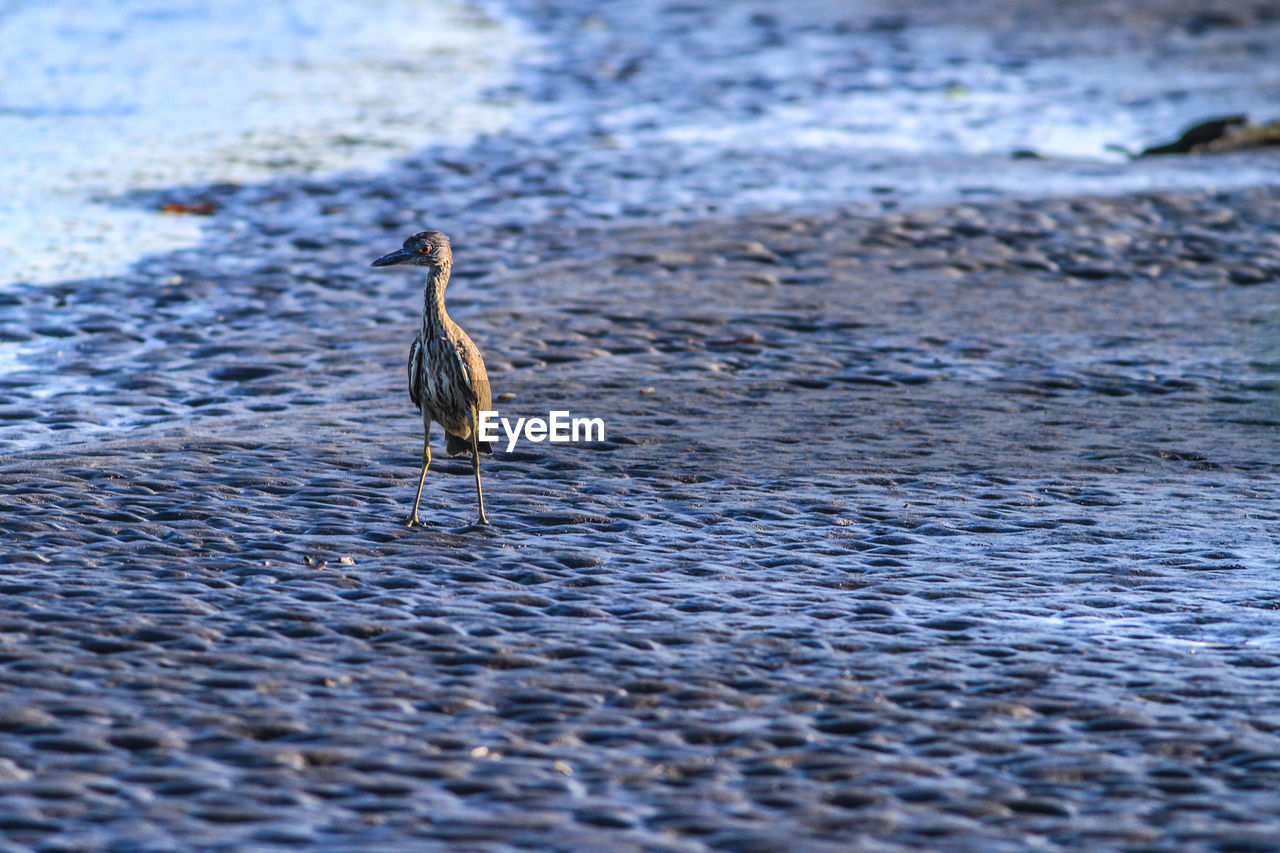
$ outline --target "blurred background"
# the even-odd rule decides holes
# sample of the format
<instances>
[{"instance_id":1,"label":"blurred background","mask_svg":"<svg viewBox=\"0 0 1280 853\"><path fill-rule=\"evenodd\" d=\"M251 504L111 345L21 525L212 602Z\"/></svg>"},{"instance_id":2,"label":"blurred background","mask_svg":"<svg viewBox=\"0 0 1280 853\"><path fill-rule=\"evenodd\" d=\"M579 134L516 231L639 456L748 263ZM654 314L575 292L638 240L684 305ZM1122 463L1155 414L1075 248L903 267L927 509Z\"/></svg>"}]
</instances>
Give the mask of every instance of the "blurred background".
<instances>
[{"instance_id":1,"label":"blurred background","mask_svg":"<svg viewBox=\"0 0 1280 853\"><path fill-rule=\"evenodd\" d=\"M466 163L478 183L500 181L505 192L486 210L490 220L548 217L675 220L726 211L859 204L876 207L1006 195L1245 185L1274 179L1274 161L1267 157L1130 162L1125 154L1173 137L1194 121L1242 112L1257 121L1280 117L1280 7L1260 2L1208 3L1167 0L955 3L810 0L724 3L398 0L259 3L193 0L8 0L0 5L0 187L0 286L117 274L145 255L193 243L201 235L203 210L160 206L135 191L377 170L414 153ZM546 161L553 161L566 197L550 202L540 182ZM501 155L471 147L484 136L509 140Z\"/></svg>"}]
</instances>

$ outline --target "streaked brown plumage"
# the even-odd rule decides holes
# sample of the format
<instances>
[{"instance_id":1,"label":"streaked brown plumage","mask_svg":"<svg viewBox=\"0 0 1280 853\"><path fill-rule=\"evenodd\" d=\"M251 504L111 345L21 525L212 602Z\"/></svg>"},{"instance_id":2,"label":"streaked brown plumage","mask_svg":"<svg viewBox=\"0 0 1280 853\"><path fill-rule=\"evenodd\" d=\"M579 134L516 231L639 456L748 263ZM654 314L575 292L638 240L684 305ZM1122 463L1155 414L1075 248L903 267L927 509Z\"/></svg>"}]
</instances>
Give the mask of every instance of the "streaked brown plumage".
<instances>
[{"instance_id":1,"label":"streaked brown plumage","mask_svg":"<svg viewBox=\"0 0 1280 853\"><path fill-rule=\"evenodd\" d=\"M449 238L439 231L423 231L408 238L400 249L383 256L373 262L374 266L407 264L428 267L421 329L411 346L408 363L409 393L423 417L424 437L422 471L409 525L419 524L418 507L430 460L430 428L433 420L446 430L446 452L450 456L471 452L474 470L480 523L487 524L480 478L479 453L492 453L491 443L478 440L479 412L492 409L490 386L481 354L470 338L447 314L443 294L451 276L452 254Z\"/></svg>"}]
</instances>

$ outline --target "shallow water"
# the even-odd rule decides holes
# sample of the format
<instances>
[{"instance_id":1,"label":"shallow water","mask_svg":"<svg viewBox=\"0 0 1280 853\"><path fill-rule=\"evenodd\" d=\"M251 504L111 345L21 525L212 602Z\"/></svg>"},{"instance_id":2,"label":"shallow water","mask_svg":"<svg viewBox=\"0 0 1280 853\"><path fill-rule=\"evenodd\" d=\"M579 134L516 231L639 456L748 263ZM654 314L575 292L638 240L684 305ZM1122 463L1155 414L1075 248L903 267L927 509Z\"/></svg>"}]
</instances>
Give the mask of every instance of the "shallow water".
<instances>
[{"instance_id":1,"label":"shallow water","mask_svg":"<svg viewBox=\"0 0 1280 853\"><path fill-rule=\"evenodd\" d=\"M549 51L534 96L551 102L538 130L583 164L560 164L566 185L587 182L596 215L678 219L718 212L856 204L930 204L977 198L1255 185L1275 178L1271 158L1160 158L1131 163L1123 153L1175 136L1187 123L1239 111L1261 121L1280 114L1280 70L1268 60L1268 37L1280 28L1272 17L1195 31L1193 10L1172 3L1121 9L1090 3L1046 17L1008 3L984 4L981 10L921 3L777 4L747 2L711 8L640 2L582 17L564 15L542 23L562 49Z\"/></svg>"},{"instance_id":2,"label":"shallow water","mask_svg":"<svg viewBox=\"0 0 1280 853\"><path fill-rule=\"evenodd\" d=\"M84 0L57 4L21 0L7 3L0 19L0 40L5 46L5 70L0 86L0 286L16 281L49 282L120 273L143 255L197 243L202 231L198 217L164 214L119 203L119 197L138 190L224 182L240 183L382 163L430 143L452 143L504 127L512 110L485 94L509 77L514 60L534 47L519 23L449 0L291 3Z\"/></svg>"},{"instance_id":3,"label":"shallow water","mask_svg":"<svg viewBox=\"0 0 1280 853\"><path fill-rule=\"evenodd\" d=\"M536 186L540 159L555 159L578 216L679 218L760 208L939 203L960 198L1242 186L1267 182L1275 173L1268 159L1153 160L1132 164L1115 149L1137 150L1205 117L1243 111L1263 120L1280 112L1280 69L1260 59L1277 24L1272 18L1197 32L1182 14L1120 16L1094 9L1087 33L1070 16L1009 29L1005 6L992 6L990 18L901 4L873 3L846 10L825 3L731 4L713 10L638 3L603 10L543 9L517 2L483 10L457 3L329 3L261 9L256 4L86 3L10 3L0 27L12 61L0 89L0 177L7 189L0 211L0 282L66 280L118 272L143 255L195 242L202 233L200 218L160 214L119 198L139 190L222 182L254 182L352 167L376 168L425 145L442 151L508 128L532 191L490 206L486 219L556 216L564 202L542 203ZM1013 152L1033 152L1051 161L1010 160Z\"/></svg>"}]
</instances>

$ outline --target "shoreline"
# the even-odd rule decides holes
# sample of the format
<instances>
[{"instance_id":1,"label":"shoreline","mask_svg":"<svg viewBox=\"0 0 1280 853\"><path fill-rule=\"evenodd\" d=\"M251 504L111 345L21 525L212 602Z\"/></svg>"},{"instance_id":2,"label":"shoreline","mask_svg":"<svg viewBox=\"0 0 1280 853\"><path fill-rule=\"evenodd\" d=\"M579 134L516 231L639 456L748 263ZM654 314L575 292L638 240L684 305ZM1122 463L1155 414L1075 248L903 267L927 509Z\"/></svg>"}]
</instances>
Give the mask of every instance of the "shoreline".
<instances>
[{"instance_id":1,"label":"shoreline","mask_svg":"<svg viewBox=\"0 0 1280 853\"><path fill-rule=\"evenodd\" d=\"M621 223L572 227L540 234L508 231L478 242L465 238L449 301L453 313L482 343L498 394L509 380L519 389L563 386L579 364L614 388L674 380L812 383L822 387L908 387L951 381L1091 389L1118 396L1200 385L1250 397L1258 424L1272 423L1278 409L1267 402L1280 352L1280 335L1265 324L1280 266L1276 239L1265 239L1279 187L1225 193L1175 193L1005 201L868 215L861 208L800 215L767 211L678 225ZM71 365L97 386L88 395L38 396L43 376L27 370L0 379L11 395L0 431L0 443L38 422L47 424L49 444L30 448L11 441L7 452L15 457L70 448L230 429L232 424L287 423L299 415L376 399L393 412L401 401L398 335L412 337L418 282L410 275L371 276L356 245L382 248L398 241L399 229L383 228L383 238L343 239L299 278L316 324L301 313L284 270L297 265L268 259L247 276L209 269L197 286L204 292L256 292L241 321L202 336L202 314L189 309L190 265L135 275L120 327L91 363L82 358ZM1066 336L1011 318L1003 330L1029 343L1028 351L1004 360L963 357L931 367L891 357L886 341L902 334L882 321L875 326L876 346L846 347L838 335L867 335L864 321L794 319L795 329L767 314L777 309L891 312L893 298L910 305L942 299L928 290L971 278L1002 275L1069 282L1071 289L1050 308L1059 323L1075 310ZM1216 286L1236 298L1209 308L1234 312L1190 348L1173 341L1144 370L1110 367L1096 345L1126 355L1123 332L1108 338L1105 318L1072 303L1084 288L1112 286L1126 277L1164 287L1171 278L1197 301L1201 289ZM81 306L74 284L30 289L24 308L37 312L54 303L75 314L62 328L91 327L101 315L93 288ZM758 372L750 356L769 357L783 342L761 337L755 323L777 335L828 325L821 342L804 344L814 363L797 356ZM97 408L148 412L146 423L113 434L93 435L74 428L76 417ZM867 292L868 304L849 304L831 288L862 276L887 277L912 295ZM927 324L941 318L956 335L968 333L950 305L941 316L913 307L906 312L922 338L947 336ZM174 295L182 311L148 343L130 334ZM830 232L849 246L815 270L807 254L827 240L809 234ZM1151 221L1153 207L1178 217L1203 218L1188 236ZM638 283L652 290L647 304L667 309L654 319L627 309ZM1050 233L1083 225L1097 232L1091 242ZM694 362L672 373L664 358L684 351ZM158 275L185 280L153 294L150 284ZM1230 322L1256 330L1252 339L1234 340ZM611 319L586 331L576 328L595 313ZM986 297L971 312L1009 310ZM988 216L1006 220L1003 234L982 222ZM1265 301L1255 314L1246 303L1254 293ZM265 307L282 296L293 303L286 309ZM1230 227L1247 221L1250 233L1231 235ZM112 291L119 278L90 283ZM521 259L509 265L497 260L506 251ZM1065 351L1071 344L1084 347L1084 359ZM1136 240L1125 229L1135 226L1148 232ZM613 271L595 282L600 263Z\"/></svg>"}]
</instances>

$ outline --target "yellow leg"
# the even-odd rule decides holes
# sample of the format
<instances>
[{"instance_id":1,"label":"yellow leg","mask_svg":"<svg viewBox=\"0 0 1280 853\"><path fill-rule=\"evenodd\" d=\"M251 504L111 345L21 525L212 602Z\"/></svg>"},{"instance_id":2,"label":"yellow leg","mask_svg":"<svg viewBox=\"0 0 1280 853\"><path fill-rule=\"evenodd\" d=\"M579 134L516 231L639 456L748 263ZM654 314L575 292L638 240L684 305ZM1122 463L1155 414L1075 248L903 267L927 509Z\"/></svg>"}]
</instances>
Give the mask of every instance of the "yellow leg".
<instances>
[{"instance_id":1,"label":"yellow leg","mask_svg":"<svg viewBox=\"0 0 1280 853\"><path fill-rule=\"evenodd\" d=\"M484 508L480 471L480 453L478 445L478 414L473 420L471 435L473 469L475 477L479 514L478 523L484 525L489 524Z\"/></svg>"},{"instance_id":2,"label":"yellow leg","mask_svg":"<svg viewBox=\"0 0 1280 853\"><path fill-rule=\"evenodd\" d=\"M413 507L412 513L408 521L408 526L421 525L418 513L418 508L428 468L431 461L431 454L429 442L430 438L430 422L424 420L424 438L422 470Z\"/></svg>"}]
</instances>

